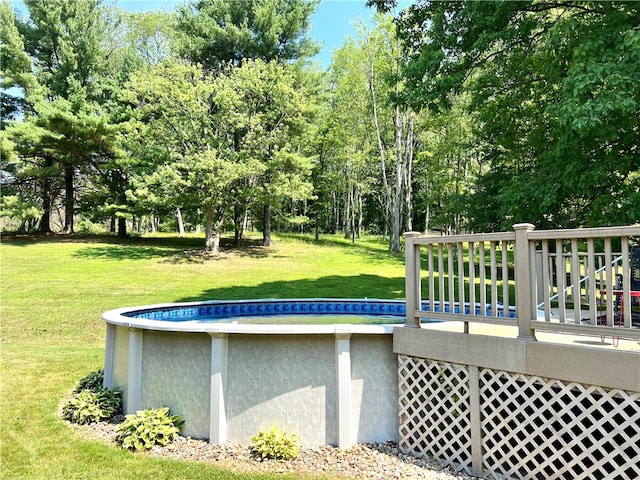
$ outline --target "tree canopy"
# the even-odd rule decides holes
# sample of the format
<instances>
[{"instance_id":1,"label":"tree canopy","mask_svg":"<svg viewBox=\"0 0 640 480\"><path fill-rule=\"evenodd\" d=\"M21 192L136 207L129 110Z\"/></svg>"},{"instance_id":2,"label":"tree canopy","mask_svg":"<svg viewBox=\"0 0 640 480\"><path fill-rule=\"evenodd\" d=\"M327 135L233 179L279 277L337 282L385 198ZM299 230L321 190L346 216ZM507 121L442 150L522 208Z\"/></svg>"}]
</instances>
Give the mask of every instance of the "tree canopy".
<instances>
[{"instance_id":1,"label":"tree canopy","mask_svg":"<svg viewBox=\"0 0 640 480\"><path fill-rule=\"evenodd\" d=\"M180 54L186 58L209 68L219 69L231 64L239 67L245 59L283 62L307 58L318 52L318 46L308 35L310 24L310 17L317 7L319 0L270 0L258 2L251 0L198 0L180 7L177 12L176 37Z\"/></svg>"},{"instance_id":2,"label":"tree canopy","mask_svg":"<svg viewBox=\"0 0 640 480\"><path fill-rule=\"evenodd\" d=\"M475 192L470 197L470 224L479 228L505 228L517 221L529 221L542 226L572 226L634 223L640 220L639 184L640 154L637 143L640 120L640 5L636 2L468 1L421 1L403 12L398 19L399 31L409 59L402 69L406 85L404 101L417 108L441 111L451 107L454 98L464 93L470 95L469 110L475 117L477 141L485 146L483 153L492 166L479 179ZM391 2L378 2L382 8L390 8Z\"/></svg>"},{"instance_id":3,"label":"tree canopy","mask_svg":"<svg viewBox=\"0 0 640 480\"><path fill-rule=\"evenodd\" d=\"M152 230L205 231L205 248L216 251L222 234L233 230L235 243L242 242L245 230L260 230L264 246L271 243L271 230L340 233L355 242L364 232L386 235L391 251L400 251L403 230L431 230L449 233L510 229L514 223L527 222L550 228L640 223L640 6L637 2L467 1L420 1L395 14L395 0L369 0L380 11L371 19L359 23L324 71L309 60L319 50L309 28L318 0L191 0L172 11L127 12L100 0L25 0L26 14L15 14L6 0L0 2L0 75L2 118L0 125L0 211L3 229L73 232L110 230L121 235Z\"/></svg>"}]
</instances>

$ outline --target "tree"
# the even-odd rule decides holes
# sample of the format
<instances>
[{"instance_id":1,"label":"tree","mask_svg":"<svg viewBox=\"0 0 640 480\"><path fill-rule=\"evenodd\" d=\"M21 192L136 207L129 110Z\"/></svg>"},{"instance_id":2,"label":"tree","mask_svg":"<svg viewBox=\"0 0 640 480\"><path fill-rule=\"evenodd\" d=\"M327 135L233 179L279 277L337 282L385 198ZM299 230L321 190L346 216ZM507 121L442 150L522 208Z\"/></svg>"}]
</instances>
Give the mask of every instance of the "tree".
<instances>
[{"instance_id":1,"label":"tree","mask_svg":"<svg viewBox=\"0 0 640 480\"><path fill-rule=\"evenodd\" d=\"M190 61L202 65L205 70L222 73L229 68L241 68L246 62L262 60L262 65L283 64L305 59L318 52L318 45L308 37L310 17L318 4L318 0L199 0L178 9L175 29L179 54ZM255 179L248 179L246 184L238 187L238 201L235 206L236 241L241 241L241 218L246 218L248 190L259 190L262 209L263 243L271 244L271 203L283 193L273 189L273 181L277 181L284 165L289 165L285 169L292 170L288 176L305 163L303 155L298 157L294 155L277 167L271 162L270 172L261 177L261 184L255 184ZM269 151L263 159L269 158L275 161L283 147L281 139L270 141ZM267 111L275 104L275 109L284 108L292 102L274 103L267 99L266 103L257 106L262 118L269 115ZM304 189L306 184L303 180L295 186L290 183L286 190ZM277 121L263 126L267 131L280 127ZM257 81L255 95L263 95L257 91L264 83ZM249 100L247 108L254 108ZM292 154L292 145L286 148Z\"/></svg>"},{"instance_id":2,"label":"tree","mask_svg":"<svg viewBox=\"0 0 640 480\"><path fill-rule=\"evenodd\" d=\"M411 230L414 214L413 176L414 152L418 139L417 133L421 121L414 111L395 101L404 88L398 73L403 60L391 16L377 15L372 28L360 24L357 39L348 39L344 46L334 53L328 77L329 86L328 103L317 143L320 157L315 173L316 193L326 212L322 217L334 219L330 230L341 230L354 242L365 226L371 231L377 231L389 236L390 251L399 251L402 228Z\"/></svg>"},{"instance_id":3,"label":"tree","mask_svg":"<svg viewBox=\"0 0 640 480\"><path fill-rule=\"evenodd\" d=\"M43 206L40 231L50 231L51 210L59 205L58 196L64 191L64 231L70 233L74 231L74 216L79 210L96 221L106 216L111 216L114 226L117 221L119 235L126 235L126 222L137 209L126 196L137 163L131 152L130 130L135 127L135 114L121 98L121 90L133 71L158 62L170 55L169 16L161 12L129 14L114 7L104 8L99 0L53 0L49 2L28 1L29 19L12 23L19 39L24 38L24 44L13 40L8 45L22 45L22 49L12 46L13 58L21 58L34 81L13 73L9 78L20 79L25 106L24 116L6 131L13 139L20 159L15 164L15 184L31 186L29 191L38 195ZM21 62L11 61L11 71L20 73L16 66Z\"/></svg>"},{"instance_id":4,"label":"tree","mask_svg":"<svg viewBox=\"0 0 640 480\"><path fill-rule=\"evenodd\" d=\"M28 226L32 226L36 219L41 217L42 212L37 205L37 200L30 189L23 183L18 181L18 173L20 169L20 162L16 149L17 145L10 138L6 129L10 121L22 115L26 104L24 100L25 93L37 88L37 82L31 70L31 62L24 50L24 43L16 25L16 19L9 3L2 1L0 5L0 109L2 113L0 120L0 204L2 215L17 219L20 223L19 230L26 230Z\"/></svg>"},{"instance_id":5,"label":"tree","mask_svg":"<svg viewBox=\"0 0 640 480\"><path fill-rule=\"evenodd\" d=\"M456 95L467 91L470 97L470 110L477 115L477 143L485 146L484 155L489 166L479 178L477 190L468 199L474 228L507 228L515 222L528 221L543 227L567 227L635 223L640 219L640 152L637 139L640 119L640 5L635 2L488 2L425 1L412 6L401 15L398 25L409 60L402 71L407 86L405 100L416 107L437 110L448 109Z\"/></svg>"},{"instance_id":6,"label":"tree","mask_svg":"<svg viewBox=\"0 0 640 480\"><path fill-rule=\"evenodd\" d=\"M281 63L311 57L319 50L315 42L307 36L310 25L310 17L317 7L318 0L196 0L178 9L176 23L176 34L179 53L184 57L209 69L222 70L230 64L237 67L248 59L260 59L266 62L275 61Z\"/></svg>"},{"instance_id":7,"label":"tree","mask_svg":"<svg viewBox=\"0 0 640 480\"><path fill-rule=\"evenodd\" d=\"M122 40L121 45L130 49L135 57L139 59L142 65L157 65L166 60L173 54L175 40L173 36L172 25L176 15L160 10L158 11L126 12L118 11L122 24Z\"/></svg>"},{"instance_id":8,"label":"tree","mask_svg":"<svg viewBox=\"0 0 640 480\"><path fill-rule=\"evenodd\" d=\"M39 88L35 88L36 83L28 76L21 81L28 107L25 113L25 123L36 122L38 128L51 130L46 143L46 154L34 156L33 151L38 145L25 146L33 159L40 158L42 162L39 166L42 170L37 174L41 179L41 192L43 211L40 227L41 232L50 232L50 211L56 193L51 188L57 182L53 175L62 175L64 179L65 201L65 213L64 232L73 232L75 201L74 183L79 165L90 156L86 150L78 155L78 148L82 148L84 142L72 143L64 138L65 128L68 132L71 116L95 109L87 106L98 93L98 76L102 57L103 23L103 10L98 0L58 0L46 2L25 0L29 13L29 22L15 22L24 39L24 50L19 57L24 65L27 59ZM58 114L53 114L51 110L60 107ZM45 111L44 118L38 119Z\"/></svg>"},{"instance_id":9,"label":"tree","mask_svg":"<svg viewBox=\"0 0 640 480\"><path fill-rule=\"evenodd\" d=\"M465 96L458 96L449 111L438 113L422 111L423 122L417 134L417 158L414 176L416 203L416 220L418 225L424 225L424 230L437 230L449 233L459 233L467 229L467 215L465 198L468 193L473 191L476 179L481 166L482 154L473 144L472 118L465 110Z\"/></svg>"},{"instance_id":10,"label":"tree","mask_svg":"<svg viewBox=\"0 0 640 480\"><path fill-rule=\"evenodd\" d=\"M205 245L208 250L215 252L218 248L226 213L233 202L233 187L237 181L262 170L262 163L248 155L241 155L233 148L236 129L241 128L246 119L238 112L241 100L229 77L223 76L216 80L198 67L170 61L154 68L139 72L133 76L129 88L129 100L141 113L144 124L141 133L141 142L157 144L146 159L149 167L137 189L130 193L137 197L153 195L157 198L164 198L174 207L204 208L206 233Z\"/></svg>"},{"instance_id":11,"label":"tree","mask_svg":"<svg viewBox=\"0 0 640 480\"><path fill-rule=\"evenodd\" d=\"M275 62L266 63L260 60L247 62L241 67L233 70L228 77L239 97L239 110L240 126L235 135L235 145L238 155L249 157L261 163L261 169L256 174L255 184L251 194L254 201L262 206L263 230L263 243L266 247L271 244L271 208L286 199L302 200L311 197L312 186L308 181L312 167L311 158L306 155L300 141L304 135L314 110L313 98L306 95L293 68L279 65Z\"/></svg>"},{"instance_id":12,"label":"tree","mask_svg":"<svg viewBox=\"0 0 640 480\"><path fill-rule=\"evenodd\" d=\"M326 229L330 231L341 231L354 242L360 235L363 229L365 199L372 194L373 188L378 183L373 179L379 171L376 163L371 160L376 148L371 126L370 94L365 75L365 55L363 49L352 39L348 39L342 47L334 52L327 78L329 85L319 144L320 158L316 168L315 192L320 202L328 211L325 215L327 219Z\"/></svg>"},{"instance_id":13,"label":"tree","mask_svg":"<svg viewBox=\"0 0 640 480\"><path fill-rule=\"evenodd\" d=\"M0 120L0 129L4 129L7 121L23 110L25 105L24 96L37 87L37 81L31 70L31 61L24 48L24 43L16 24L15 16L8 2L2 1L0 6L0 106L2 113Z\"/></svg>"},{"instance_id":14,"label":"tree","mask_svg":"<svg viewBox=\"0 0 640 480\"><path fill-rule=\"evenodd\" d=\"M113 134L108 143L109 148L92 156L90 192L82 200L82 212L96 220L111 218L111 231L117 230L119 236L127 235L127 222L148 213L155 215L167 212L166 201L149 201L148 196L137 197L130 192L136 187L140 172L147 168L151 158L158 150L150 134L148 142L141 141L148 126L141 120L142 116L130 102L125 86L131 77L138 71L159 65L171 56L171 31L169 26L172 16L164 11L131 13L112 8L107 11L105 22L107 30L105 49L108 53L100 79L100 117L107 120Z\"/></svg>"},{"instance_id":15,"label":"tree","mask_svg":"<svg viewBox=\"0 0 640 480\"><path fill-rule=\"evenodd\" d=\"M403 227L412 230L412 205L411 198L414 139L415 113L405 105L396 101L404 89L399 73L400 66L403 60L395 26L390 16L378 15L373 30L362 29L360 35L362 47L366 53L365 74L370 95L372 120L378 148L381 179L380 202L389 233L389 251L398 252L401 248L400 240ZM383 111L386 106L386 116Z\"/></svg>"}]
</instances>

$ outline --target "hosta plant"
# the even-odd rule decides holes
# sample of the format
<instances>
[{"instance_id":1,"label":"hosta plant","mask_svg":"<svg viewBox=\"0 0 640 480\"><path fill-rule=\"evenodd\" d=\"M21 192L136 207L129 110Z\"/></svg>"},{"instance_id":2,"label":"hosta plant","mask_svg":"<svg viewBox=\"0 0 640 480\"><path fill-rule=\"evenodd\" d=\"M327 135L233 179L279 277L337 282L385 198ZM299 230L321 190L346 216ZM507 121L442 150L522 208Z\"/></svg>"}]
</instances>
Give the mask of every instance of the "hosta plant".
<instances>
[{"instance_id":1,"label":"hosta plant","mask_svg":"<svg viewBox=\"0 0 640 480\"><path fill-rule=\"evenodd\" d=\"M90 390L97 391L103 389L104 373L104 369L98 369L88 374L80 380L73 393L79 393L83 390Z\"/></svg>"},{"instance_id":2,"label":"hosta plant","mask_svg":"<svg viewBox=\"0 0 640 480\"><path fill-rule=\"evenodd\" d=\"M127 415L123 423L117 427L116 434L116 442L120 444L124 449L135 450L145 450L150 449L155 445L166 445L178 437L180 429L185 422L181 420L179 415L171 415L169 407L162 407L157 409L149 408L139 411L134 415Z\"/></svg>"},{"instance_id":3,"label":"hosta plant","mask_svg":"<svg viewBox=\"0 0 640 480\"><path fill-rule=\"evenodd\" d=\"M262 459L280 459L284 460L295 459L298 455L297 435L293 434L287 434L274 426L268 431L259 431L257 435L251 437L252 444L251 448L254 455Z\"/></svg>"},{"instance_id":4,"label":"hosta plant","mask_svg":"<svg viewBox=\"0 0 640 480\"><path fill-rule=\"evenodd\" d=\"M82 424L87 424L109 419L120 413L121 409L121 390L116 387L110 389L100 388L92 389L85 389L73 394L63 407L62 412L62 417L73 423Z\"/></svg>"}]
</instances>

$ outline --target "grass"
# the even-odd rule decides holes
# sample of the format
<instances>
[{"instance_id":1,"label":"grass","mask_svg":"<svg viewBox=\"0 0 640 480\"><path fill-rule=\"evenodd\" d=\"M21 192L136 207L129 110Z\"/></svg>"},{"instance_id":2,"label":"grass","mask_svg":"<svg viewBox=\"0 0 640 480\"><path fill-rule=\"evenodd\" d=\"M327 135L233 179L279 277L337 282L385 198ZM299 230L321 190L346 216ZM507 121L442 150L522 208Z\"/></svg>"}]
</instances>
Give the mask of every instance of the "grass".
<instances>
[{"instance_id":1,"label":"grass","mask_svg":"<svg viewBox=\"0 0 640 480\"><path fill-rule=\"evenodd\" d=\"M118 479L122 478L195 479L301 478L296 476L240 475L205 463L170 461L134 454L79 437L60 419L59 405L80 378L103 365L105 327L100 315L105 311L122 306L169 302L221 299L331 297L403 298L404 292L404 260L402 256L388 254L385 241L369 237L354 245L338 237L323 237L318 243L310 236L275 236L275 247L265 248L250 240L245 248L226 248L220 256L206 257L199 251L203 239L193 237L182 239L171 237L136 238L124 241L111 237L51 237L4 237L0 250L0 298L1 306L0 339L0 479Z\"/></svg>"}]
</instances>

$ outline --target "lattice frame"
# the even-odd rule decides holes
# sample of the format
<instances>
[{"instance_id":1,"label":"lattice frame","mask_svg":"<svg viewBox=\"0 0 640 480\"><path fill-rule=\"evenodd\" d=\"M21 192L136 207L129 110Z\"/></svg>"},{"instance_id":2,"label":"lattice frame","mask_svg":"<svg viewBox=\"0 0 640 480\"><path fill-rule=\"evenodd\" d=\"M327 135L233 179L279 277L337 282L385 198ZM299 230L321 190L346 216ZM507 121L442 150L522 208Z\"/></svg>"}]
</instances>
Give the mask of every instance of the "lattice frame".
<instances>
[{"instance_id":1,"label":"lattice frame","mask_svg":"<svg viewBox=\"0 0 640 480\"><path fill-rule=\"evenodd\" d=\"M481 448L482 472L486 478L505 479L573 479L577 478L630 480L640 478L640 392L632 392L488 369L479 369L479 392L470 390L470 368L462 365L399 355L400 448L403 452L435 459L440 463L468 473L473 473L472 449ZM480 438L472 438L471 404L479 405ZM470 398L474 394L479 396L476 403Z\"/></svg>"},{"instance_id":2,"label":"lattice frame","mask_svg":"<svg viewBox=\"0 0 640 480\"><path fill-rule=\"evenodd\" d=\"M484 470L495 478L508 478L545 479L550 478L631 479L640 478L640 394L543 378L486 369L480 369L482 447Z\"/></svg>"},{"instance_id":3,"label":"lattice frame","mask_svg":"<svg viewBox=\"0 0 640 480\"><path fill-rule=\"evenodd\" d=\"M468 369L463 366L451 363L430 361L406 356L399 356L399 402L400 424L400 447L403 452L418 456L437 460L441 464L450 466L457 470L471 471L471 448Z\"/></svg>"}]
</instances>

